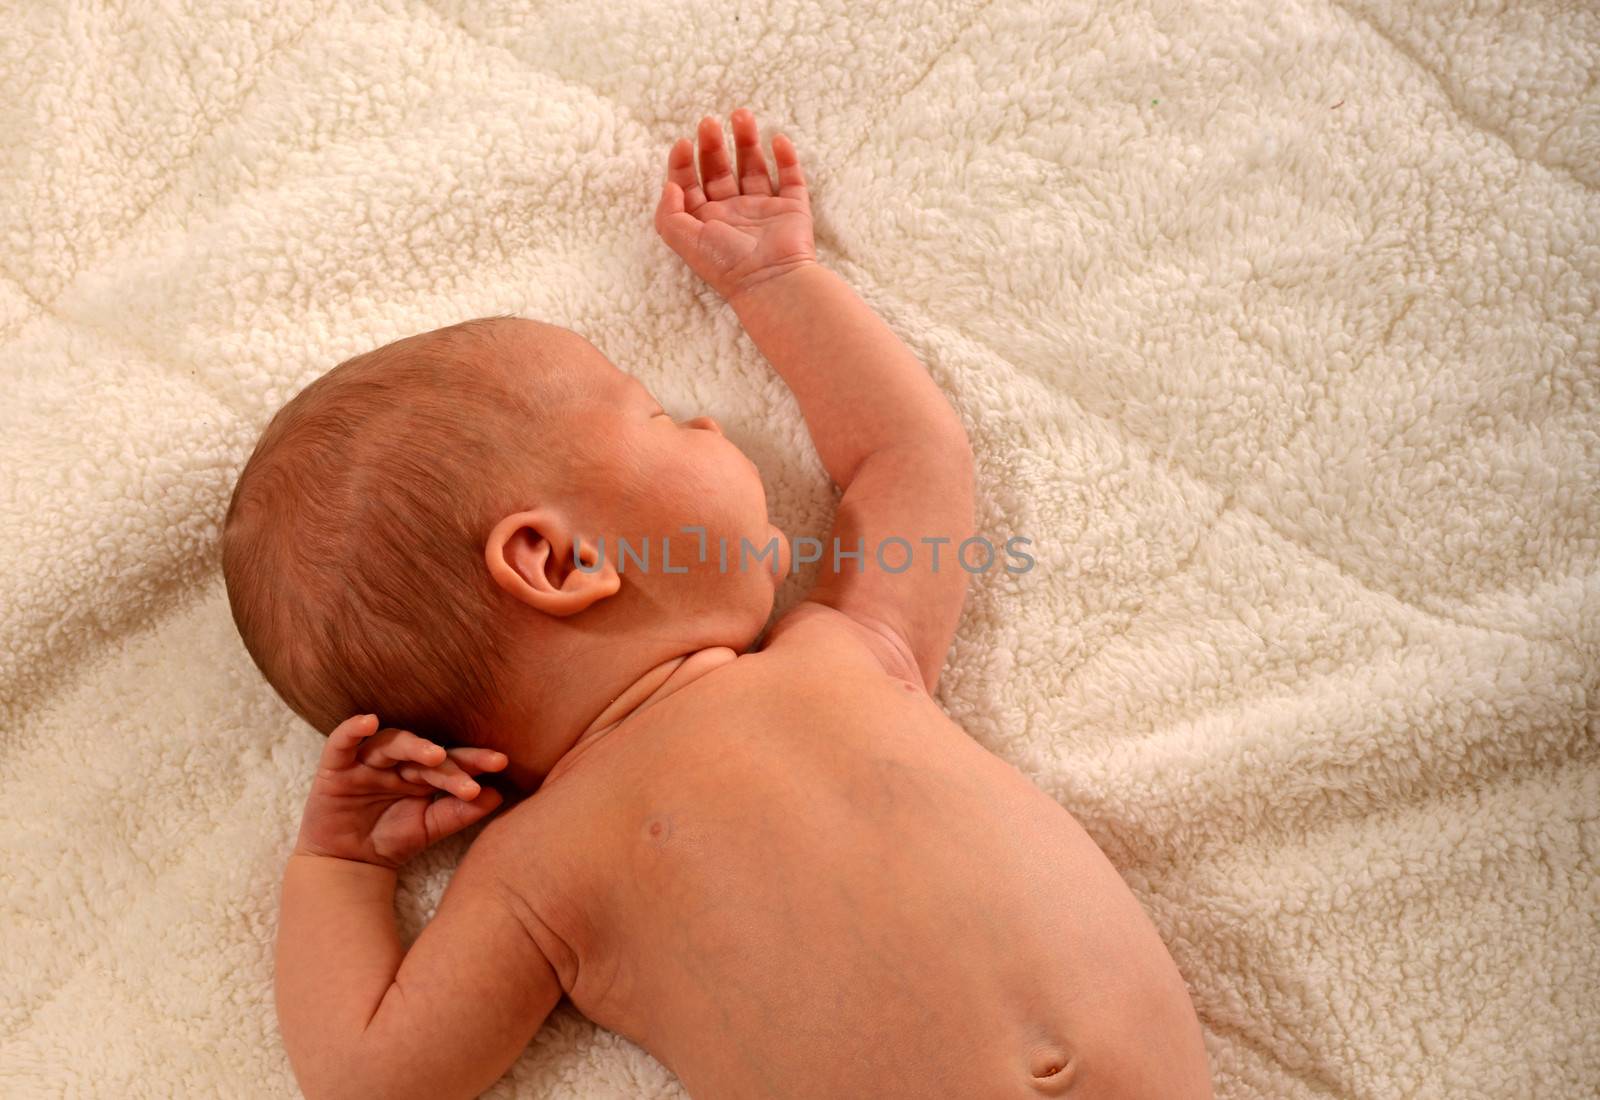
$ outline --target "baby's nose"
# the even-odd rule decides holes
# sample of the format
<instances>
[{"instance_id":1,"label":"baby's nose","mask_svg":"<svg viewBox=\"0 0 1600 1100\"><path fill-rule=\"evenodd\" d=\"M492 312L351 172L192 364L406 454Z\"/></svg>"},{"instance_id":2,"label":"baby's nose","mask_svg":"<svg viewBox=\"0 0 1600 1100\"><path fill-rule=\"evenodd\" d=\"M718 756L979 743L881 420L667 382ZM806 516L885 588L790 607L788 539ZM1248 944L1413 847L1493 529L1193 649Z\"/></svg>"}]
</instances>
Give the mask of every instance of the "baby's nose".
<instances>
[{"instance_id":1,"label":"baby's nose","mask_svg":"<svg viewBox=\"0 0 1600 1100\"><path fill-rule=\"evenodd\" d=\"M700 430L710 430L719 435L724 435L720 426L714 419L708 416L698 416L686 422L687 426Z\"/></svg>"}]
</instances>

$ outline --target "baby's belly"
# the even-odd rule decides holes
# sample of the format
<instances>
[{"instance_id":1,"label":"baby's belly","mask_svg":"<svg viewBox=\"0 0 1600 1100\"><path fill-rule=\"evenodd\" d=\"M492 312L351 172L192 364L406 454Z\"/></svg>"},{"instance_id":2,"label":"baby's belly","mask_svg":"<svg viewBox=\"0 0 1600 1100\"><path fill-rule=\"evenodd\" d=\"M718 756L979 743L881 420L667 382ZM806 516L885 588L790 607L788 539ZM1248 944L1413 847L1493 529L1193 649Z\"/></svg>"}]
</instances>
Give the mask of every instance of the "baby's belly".
<instances>
[{"instance_id":1,"label":"baby's belly","mask_svg":"<svg viewBox=\"0 0 1600 1100\"><path fill-rule=\"evenodd\" d=\"M881 705L807 715L791 706L736 742L676 739L671 770L663 767L614 837L622 868L572 1000L590 1018L637 1041L671 1068L696 1100L724 1097L988 1097L1058 1095L1084 1076L1115 1012L1176 973L1153 927L1104 856L1067 812L1007 764L983 750L923 696L898 695L886 679Z\"/></svg>"}]
</instances>

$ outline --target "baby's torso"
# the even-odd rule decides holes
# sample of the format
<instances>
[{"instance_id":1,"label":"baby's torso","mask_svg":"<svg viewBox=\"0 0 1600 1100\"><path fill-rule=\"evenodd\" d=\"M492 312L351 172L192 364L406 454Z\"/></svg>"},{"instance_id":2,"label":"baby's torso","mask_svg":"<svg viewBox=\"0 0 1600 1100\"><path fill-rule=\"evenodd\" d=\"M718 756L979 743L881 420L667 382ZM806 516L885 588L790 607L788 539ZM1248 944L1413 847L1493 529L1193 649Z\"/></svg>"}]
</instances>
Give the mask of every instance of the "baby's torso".
<instances>
[{"instance_id":1,"label":"baby's torso","mask_svg":"<svg viewBox=\"0 0 1600 1100\"><path fill-rule=\"evenodd\" d=\"M638 1042L672 1069L695 1099L774 1097L990 1097L1055 1095L1084 1082L1085 1059L1115 1006L1176 975L1153 927L1098 848L1060 806L951 722L925 693L887 675L868 649L818 617L663 701L515 811L516 862L502 873L535 921L572 1003L590 1019Z\"/></svg>"}]
</instances>

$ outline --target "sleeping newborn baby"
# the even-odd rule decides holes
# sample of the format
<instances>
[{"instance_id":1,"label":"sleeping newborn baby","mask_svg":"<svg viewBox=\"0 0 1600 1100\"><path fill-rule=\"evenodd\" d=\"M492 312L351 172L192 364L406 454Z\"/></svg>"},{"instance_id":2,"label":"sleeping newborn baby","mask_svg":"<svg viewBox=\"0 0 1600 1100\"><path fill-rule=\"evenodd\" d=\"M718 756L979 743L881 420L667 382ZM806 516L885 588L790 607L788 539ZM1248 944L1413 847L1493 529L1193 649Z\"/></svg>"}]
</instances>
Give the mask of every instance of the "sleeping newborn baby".
<instances>
[{"instance_id":1,"label":"sleeping newborn baby","mask_svg":"<svg viewBox=\"0 0 1600 1100\"><path fill-rule=\"evenodd\" d=\"M807 188L792 143L774 137L775 185L749 111L733 114L734 163L714 118L671 149L654 222L665 242L721 295L792 391L841 501L813 589L763 634L792 550L769 520L760 473L709 417L675 420L640 383L576 333L536 321L492 317L407 338L344 362L299 393L270 423L238 482L224 527L224 570L235 620L251 655L282 698L327 737L284 880L275 978L281 1034L307 1097L473 1097L503 1075L564 994L581 1013L650 1051L698 1098L1198 1098L1212 1095L1201 1032L1185 984L1151 922L1101 851L1066 810L946 718L932 697L969 578L954 554L973 531L973 461L961 422L914 355L814 252ZM397 868L434 841L481 821L503 805L467 850L431 921L407 950L392 912Z\"/></svg>"}]
</instances>

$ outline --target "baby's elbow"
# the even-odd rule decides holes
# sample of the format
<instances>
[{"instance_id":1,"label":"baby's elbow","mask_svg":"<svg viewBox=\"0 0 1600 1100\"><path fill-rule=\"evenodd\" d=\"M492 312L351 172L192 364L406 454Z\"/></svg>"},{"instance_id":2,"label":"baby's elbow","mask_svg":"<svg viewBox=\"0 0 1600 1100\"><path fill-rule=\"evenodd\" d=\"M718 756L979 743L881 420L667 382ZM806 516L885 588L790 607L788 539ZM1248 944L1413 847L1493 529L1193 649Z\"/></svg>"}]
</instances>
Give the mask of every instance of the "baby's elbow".
<instances>
[{"instance_id":1,"label":"baby's elbow","mask_svg":"<svg viewBox=\"0 0 1600 1100\"><path fill-rule=\"evenodd\" d=\"M949 438L946 447L952 463L970 471L974 464L974 454L969 437L961 423L957 420L948 433Z\"/></svg>"},{"instance_id":2,"label":"baby's elbow","mask_svg":"<svg viewBox=\"0 0 1600 1100\"><path fill-rule=\"evenodd\" d=\"M385 1100L450 1100L458 1094L464 1100L472 1100L478 1093L463 1094L443 1093L409 1075L400 1075L377 1066L350 1064L330 1072L313 1075L297 1075L297 1081L306 1100L370 1100L379 1096Z\"/></svg>"},{"instance_id":3,"label":"baby's elbow","mask_svg":"<svg viewBox=\"0 0 1600 1100\"><path fill-rule=\"evenodd\" d=\"M943 464L950 482L950 491L956 501L970 512L974 503L976 487L975 456L969 438L958 422L950 439L945 443Z\"/></svg>"},{"instance_id":4,"label":"baby's elbow","mask_svg":"<svg viewBox=\"0 0 1600 1100\"><path fill-rule=\"evenodd\" d=\"M963 462L970 467L973 461L973 452L969 437L959 416L954 409L947 406L949 415L945 418L939 433L941 444L948 453L952 462Z\"/></svg>"},{"instance_id":5,"label":"baby's elbow","mask_svg":"<svg viewBox=\"0 0 1600 1100\"><path fill-rule=\"evenodd\" d=\"M316 1065L295 1065L296 1079L306 1100L369 1100L378 1096L388 1100L451 1100L455 1094L442 1093L423 1077L406 1069L403 1058L383 1056L380 1051L360 1050L325 1059ZM472 1100L476 1092L462 1095L463 1100Z\"/></svg>"},{"instance_id":6,"label":"baby's elbow","mask_svg":"<svg viewBox=\"0 0 1600 1100\"><path fill-rule=\"evenodd\" d=\"M343 1072L348 1064L347 1046L338 1040L337 1035L299 1026L294 1018L283 1015L280 1004L280 1025L283 1043L295 1081L306 1100L337 1100L351 1094Z\"/></svg>"},{"instance_id":7,"label":"baby's elbow","mask_svg":"<svg viewBox=\"0 0 1600 1100\"><path fill-rule=\"evenodd\" d=\"M296 1066L294 1075L298 1086L305 1100L343 1100L358 1095L356 1084L347 1075L321 1071L314 1071Z\"/></svg>"},{"instance_id":8,"label":"baby's elbow","mask_svg":"<svg viewBox=\"0 0 1600 1100\"><path fill-rule=\"evenodd\" d=\"M388 1095L375 1091L363 1081L364 1075L355 1064L354 1058L332 1055L312 1061L302 1059L293 1061L294 1076L306 1100L348 1100L365 1095Z\"/></svg>"},{"instance_id":9,"label":"baby's elbow","mask_svg":"<svg viewBox=\"0 0 1600 1100\"><path fill-rule=\"evenodd\" d=\"M969 438L958 417L950 410L949 415L930 425L926 425L916 438L907 442L904 449L923 467L923 473L936 476L943 481L959 483L972 481L974 466L974 452Z\"/></svg>"}]
</instances>

